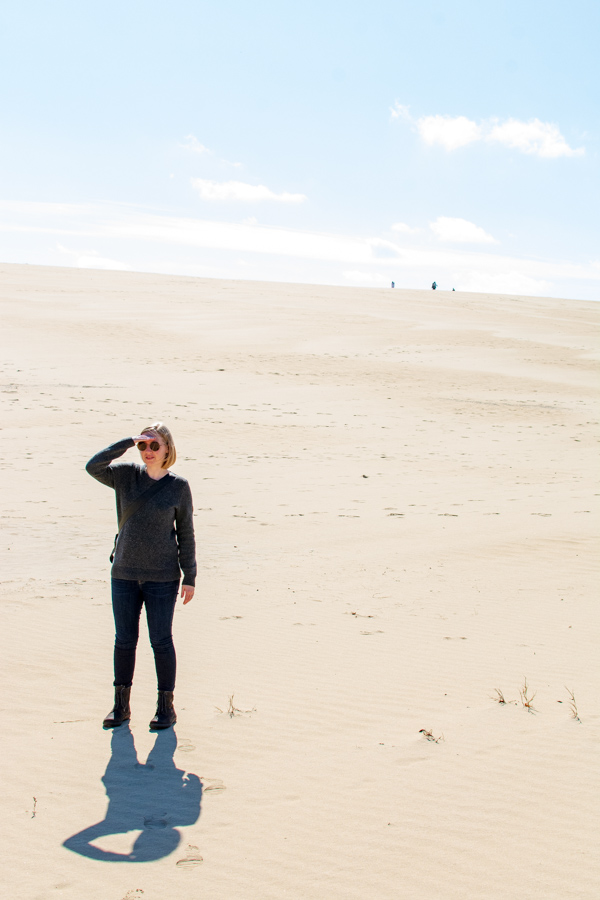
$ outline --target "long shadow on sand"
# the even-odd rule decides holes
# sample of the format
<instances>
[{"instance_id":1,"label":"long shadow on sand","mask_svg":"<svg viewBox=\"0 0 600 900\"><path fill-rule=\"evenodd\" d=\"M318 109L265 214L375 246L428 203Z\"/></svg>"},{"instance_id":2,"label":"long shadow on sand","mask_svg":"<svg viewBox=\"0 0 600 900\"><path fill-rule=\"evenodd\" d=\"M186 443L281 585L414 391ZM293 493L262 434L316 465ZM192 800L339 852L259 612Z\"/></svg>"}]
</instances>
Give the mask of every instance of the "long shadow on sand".
<instances>
[{"instance_id":1,"label":"long shadow on sand","mask_svg":"<svg viewBox=\"0 0 600 900\"><path fill-rule=\"evenodd\" d=\"M113 731L111 742L112 754L102 780L105 786L109 801L104 820L73 835L63 842L63 846L76 853L97 860L111 862L149 862L165 857L177 849L181 836L175 826L193 825L200 816L202 785L198 776L176 768L173 757L177 744L176 734L172 728L159 732L145 764L139 763L129 722ZM125 854L103 850L92 845L92 841L104 836L129 832L142 829L130 853Z\"/></svg>"}]
</instances>

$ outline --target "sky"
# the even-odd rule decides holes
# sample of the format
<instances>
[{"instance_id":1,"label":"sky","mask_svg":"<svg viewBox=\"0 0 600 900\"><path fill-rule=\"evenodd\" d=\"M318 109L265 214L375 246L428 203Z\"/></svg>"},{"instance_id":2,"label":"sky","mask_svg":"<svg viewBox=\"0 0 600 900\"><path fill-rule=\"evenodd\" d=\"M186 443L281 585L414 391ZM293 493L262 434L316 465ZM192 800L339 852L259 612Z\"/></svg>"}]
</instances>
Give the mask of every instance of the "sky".
<instances>
[{"instance_id":1,"label":"sky","mask_svg":"<svg viewBox=\"0 0 600 900\"><path fill-rule=\"evenodd\" d=\"M595 0L419 0L295 0L168 0L106 0L102 4L76 0L7 0L0 6L0 262L130 270L209 277L379 287L438 288L600 300L599 188L600 146L598 35L600 31L600 4Z\"/></svg>"}]
</instances>

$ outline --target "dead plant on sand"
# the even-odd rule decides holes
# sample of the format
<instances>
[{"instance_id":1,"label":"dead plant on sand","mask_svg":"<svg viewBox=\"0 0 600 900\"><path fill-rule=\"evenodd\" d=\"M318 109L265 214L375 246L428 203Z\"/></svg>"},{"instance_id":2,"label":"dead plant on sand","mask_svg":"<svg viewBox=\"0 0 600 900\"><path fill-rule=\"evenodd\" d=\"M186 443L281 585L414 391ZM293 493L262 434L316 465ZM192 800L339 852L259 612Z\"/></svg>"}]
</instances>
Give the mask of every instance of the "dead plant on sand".
<instances>
[{"instance_id":1,"label":"dead plant on sand","mask_svg":"<svg viewBox=\"0 0 600 900\"><path fill-rule=\"evenodd\" d=\"M229 717L232 718L235 716L246 714L250 714L256 711L255 707L251 709L240 709L235 706L233 702L234 694L229 696L228 704L228 708L224 710L218 707L214 707L221 713L226 712Z\"/></svg>"},{"instance_id":2,"label":"dead plant on sand","mask_svg":"<svg viewBox=\"0 0 600 900\"><path fill-rule=\"evenodd\" d=\"M516 700L506 700L502 690L495 688L494 690L495 696L492 694L491 698L500 705L518 704Z\"/></svg>"},{"instance_id":3,"label":"dead plant on sand","mask_svg":"<svg viewBox=\"0 0 600 900\"><path fill-rule=\"evenodd\" d=\"M532 702L537 693L535 691L530 697L528 693L529 689L525 676L523 687L519 690L522 705L527 711L532 713L535 712L535 708L533 707Z\"/></svg>"},{"instance_id":4,"label":"dead plant on sand","mask_svg":"<svg viewBox=\"0 0 600 900\"><path fill-rule=\"evenodd\" d=\"M581 723L582 721L579 716L578 711L577 704L575 699L574 692L565 686L565 690L566 690L569 696L569 701L568 705L571 713L571 717L578 722Z\"/></svg>"}]
</instances>

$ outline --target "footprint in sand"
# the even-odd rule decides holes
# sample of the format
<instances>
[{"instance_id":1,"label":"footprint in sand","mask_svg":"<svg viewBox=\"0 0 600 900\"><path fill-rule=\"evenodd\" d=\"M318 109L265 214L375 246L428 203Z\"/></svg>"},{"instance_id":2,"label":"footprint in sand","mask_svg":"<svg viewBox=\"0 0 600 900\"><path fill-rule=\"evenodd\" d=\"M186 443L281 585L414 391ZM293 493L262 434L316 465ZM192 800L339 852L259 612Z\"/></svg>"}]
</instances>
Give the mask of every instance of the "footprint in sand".
<instances>
[{"instance_id":1,"label":"footprint in sand","mask_svg":"<svg viewBox=\"0 0 600 900\"><path fill-rule=\"evenodd\" d=\"M215 793L219 793L225 790L226 788L222 781L219 779L214 779L202 778L202 789L203 793L210 792Z\"/></svg>"},{"instance_id":2,"label":"footprint in sand","mask_svg":"<svg viewBox=\"0 0 600 900\"><path fill-rule=\"evenodd\" d=\"M192 869L203 863L203 857L200 855L198 846L192 845L188 845L186 849L186 856L176 862L176 867L183 869Z\"/></svg>"},{"instance_id":3,"label":"footprint in sand","mask_svg":"<svg viewBox=\"0 0 600 900\"><path fill-rule=\"evenodd\" d=\"M177 751L184 752L191 752L195 750L195 745L188 739L178 739Z\"/></svg>"}]
</instances>

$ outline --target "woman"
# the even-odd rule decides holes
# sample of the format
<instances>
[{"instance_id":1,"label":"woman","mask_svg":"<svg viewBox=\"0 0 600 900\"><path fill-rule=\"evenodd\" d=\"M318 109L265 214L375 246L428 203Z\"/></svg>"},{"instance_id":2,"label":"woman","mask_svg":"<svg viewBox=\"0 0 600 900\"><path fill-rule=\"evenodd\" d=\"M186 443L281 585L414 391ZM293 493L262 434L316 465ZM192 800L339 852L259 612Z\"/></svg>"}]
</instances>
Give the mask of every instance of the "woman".
<instances>
[{"instance_id":1,"label":"woman","mask_svg":"<svg viewBox=\"0 0 600 900\"><path fill-rule=\"evenodd\" d=\"M114 708L103 721L105 729L119 726L130 718L129 700L134 671L141 610L145 604L150 639L154 654L158 685L158 702L156 714L149 724L152 730L167 728L177 721L173 701L176 670L176 657L172 637L172 621L179 588L180 569L183 573L182 598L185 606L194 596L196 570L192 499L188 481L168 470L176 461L175 445L169 429L161 422L156 422L138 436L124 439L99 452L86 465L87 472L102 483L114 489L120 526L112 557L112 601L116 632L114 651ZM136 444L143 464L112 462Z\"/></svg>"}]
</instances>

